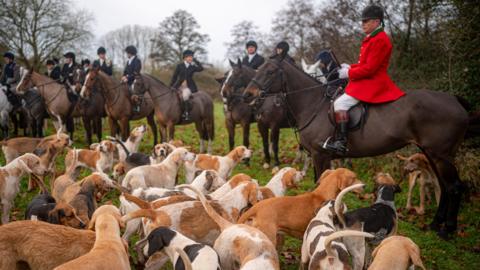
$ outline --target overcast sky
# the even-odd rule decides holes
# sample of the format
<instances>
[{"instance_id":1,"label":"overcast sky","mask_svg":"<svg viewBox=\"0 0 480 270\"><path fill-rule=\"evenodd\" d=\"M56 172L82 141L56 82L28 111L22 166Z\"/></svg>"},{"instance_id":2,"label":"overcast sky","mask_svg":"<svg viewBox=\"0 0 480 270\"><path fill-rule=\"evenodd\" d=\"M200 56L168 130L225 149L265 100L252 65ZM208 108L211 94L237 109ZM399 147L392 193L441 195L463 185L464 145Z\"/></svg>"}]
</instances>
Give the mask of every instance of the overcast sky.
<instances>
[{"instance_id":1,"label":"overcast sky","mask_svg":"<svg viewBox=\"0 0 480 270\"><path fill-rule=\"evenodd\" d=\"M186 10L194 16L201 27L200 32L209 34L211 40L208 44L209 60L213 62L221 61L225 60L226 49L224 43L229 41L232 26L243 20L251 20L258 26L263 33L269 31L275 13L286 6L287 0L173 0L164 1L160 0L75 0L77 6L92 12L95 18L93 30L97 38L106 33L128 24L134 24L157 27L164 18L172 15L175 10L182 9Z\"/></svg>"}]
</instances>

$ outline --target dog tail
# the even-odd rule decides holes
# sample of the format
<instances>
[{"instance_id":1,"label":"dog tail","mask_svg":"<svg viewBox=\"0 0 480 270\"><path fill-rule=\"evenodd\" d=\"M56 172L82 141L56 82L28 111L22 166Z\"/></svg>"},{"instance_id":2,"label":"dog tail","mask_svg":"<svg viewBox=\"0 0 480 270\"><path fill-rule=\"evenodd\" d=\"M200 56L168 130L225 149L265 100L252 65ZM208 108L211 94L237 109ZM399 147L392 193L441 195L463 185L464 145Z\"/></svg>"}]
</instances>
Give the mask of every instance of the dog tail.
<instances>
[{"instance_id":1,"label":"dog tail","mask_svg":"<svg viewBox=\"0 0 480 270\"><path fill-rule=\"evenodd\" d=\"M175 246L175 251L179 254L184 264L185 268L185 270L193 270L191 262L188 256L183 249L176 247Z\"/></svg>"},{"instance_id":2,"label":"dog tail","mask_svg":"<svg viewBox=\"0 0 480 270\"><path fill-rule=\"evenodd\" d=\"M195 188L189 185L179 185L178 188L184 188L189 189L196 193L202 204L205 210L210 217L211 218L215 221L222 231L226 228L232 225L232 224L215 211L215 210L210 204L202 193Z\"/></svg>"},{"instance_id":3,"label":"dog tail","mask_svg":"<svg viewBox=\"0 0 480 270\"><path fill-rule=\"evenodd\" d=\"M127 157L130 156L130 152L129 151L121 140L118 140L117 138L110 136L105 137L109 140L113 141L121 145L121 146L125 152Z\"/></svg>"},{"instance_id":4,"label":"dog tail","mask_svg":"<svg viewBox=\"0 0 480 270\"><path fill-rule=\"evenodd\" d=\"M152 208L149 202L143 200L137 197L130 194L124 192L122 195L126 198L125 199L129 201L134 203L142 209L152 209Z\"/></svg>"},{"instance_id":5,"label":"dog tail","mask_svg":"<svg viewBox=\"0 0 480 270\"><path fill-rule=\"evenodd\" d=\"M78 153L76 152L76 148L73 148L72 151L73 154L72 158L72 162L68 168L66 169L65 174L66 176L67 174L70 178L74 178L74 175L73 175L75 171L77 162L78 160Z\"/></svg>"},{"instance_id":6,"label":"dog tail","mask_svg":"<svg viewBox=\"0 0 480 270\"><path fill-rule=\"evenodd\" d=\"M145 217L145 218L149 218L150 220L154 220L156 217L157 216L155 210L153 209L141 209L134 211L123 216L122 219L123 222L127 222L134 219Z\"/></svg>"},{"instance_id":7,"label":"dog tail","mask_svg":"<svg viewBox=\"0 0 480 270\"><path fill-rule=\"evenodd\" d=\"M343 227L346 227L346 224L343 211L340 209L342 208L341 206L343 205L342 200L345 194L354 189L361 188L362 188L366 185L364 184L355 184L344 189L338 194L335 200L334 207L335 213Z\"/></svg>"},{"instance_id":8,"label":"dog tail","mask_svg":"<svg viewBox=\"0 0 480 270\"><path fill-rule=\"evenodd\" d=\"M325 245L325 249L327 256L334 256L331 246L332 241L338 238L345 237L362 237L373 238L374 236L372 234L360 231L352 230L341 230L343 231L338 231L333 233L326 237L324 244Z\"/></svg>"}]
</instances>

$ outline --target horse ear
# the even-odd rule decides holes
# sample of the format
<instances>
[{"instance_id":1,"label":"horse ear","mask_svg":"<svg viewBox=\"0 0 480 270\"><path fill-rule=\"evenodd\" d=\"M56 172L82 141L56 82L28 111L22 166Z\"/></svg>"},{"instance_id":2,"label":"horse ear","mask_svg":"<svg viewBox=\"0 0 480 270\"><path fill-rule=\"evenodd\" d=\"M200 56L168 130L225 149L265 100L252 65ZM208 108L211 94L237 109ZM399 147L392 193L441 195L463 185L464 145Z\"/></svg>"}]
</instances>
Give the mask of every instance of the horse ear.
<instances>
[{"instance_id":1,"label":"horse ear","mask_svg":"<svg viewBox=\"0 0 480 270\"><path fill-rule=\"evenodd\" d=\"M237 64L240 69L242 67L242 63L240 58L237 59Z\"/></svg>"},{"instance_id":2,"label":"horse ear","mask_svg":"<svg viewBox=\"0 0 480 270\"><path fill-rule=\"evenodd\" d=\"M231 67L234 67L235 65L235 63L230 59L229 58L229 63Z\"/></svg>"},{"instance_id":3,"label":"horse ear","mask_svg":"<svg viewBox=\"0 0 480 270\"><path fill-rule=\"evenodd\" d=\"M307 65L303 57L301 60L301 64L303 71L307 71Z\"/></svg>"},{"instance_id":4,"label":"horse ear","mask_svg":"<svg viewBox=\"0 0 480 270\"><path fill-rule=\"evenodd\" d=\"M225 82L225 77L218 77L220 78L215 78L215 79L219 84L223 84L224 80Z\"/></svg>"}]
</instances>

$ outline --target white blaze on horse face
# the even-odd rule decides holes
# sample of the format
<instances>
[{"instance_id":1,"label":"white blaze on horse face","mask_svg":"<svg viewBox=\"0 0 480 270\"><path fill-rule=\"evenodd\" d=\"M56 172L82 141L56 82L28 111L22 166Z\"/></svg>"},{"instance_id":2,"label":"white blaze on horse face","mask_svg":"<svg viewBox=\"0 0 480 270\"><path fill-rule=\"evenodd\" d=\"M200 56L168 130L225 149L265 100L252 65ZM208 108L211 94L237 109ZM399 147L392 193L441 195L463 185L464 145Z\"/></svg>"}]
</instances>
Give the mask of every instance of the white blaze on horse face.
<instances>
[{"instance_id":1,"label":"white blaze on horse face","mask_svg":"<svg viewBox=\"0 0 480 270\"><path fill-rule=\"evenodd\" d=\"M234 70L230 70L228 73L226 78L225 81L224 81L220 92L221 92L222 97L224 97L224 90L225 86L229 81L232 75L233 71Z\"/></svg>"},{"instance_id":2,"label":"white blaze on horse face","mask_svg":"<svg viewBox=\"0 0 480 270\"><path fill-rule=\"evenodd\" d=\"M20 67L20 71L21 79L19 83L17 84L16 89L17 92L20 92L20 86L23 85L24 79L28 72L25 72L25 69L22 67Z\"/></svg>"},{"instance_id":3,"label":"white blaze on horse face","mask_svg":"<svg viewBox=\"0 0 480 270\"><path fill-rule=\"evenodd\" d=\"M83 98L85 98L86 84L90 77L90 73L88 73L85 79L85 81L83 85L81 90L80 95Z\"/></svg>"},{"instance_id":4,"label":"white blaze on horse face","mask_svg":"<svg viewBox=\"0 0 480 270\"><path fill-rule=\"evenodd\" d=\"M302 68L304 72L315 78L319 80L324 84L328 83L327 82L326 79L323 75L323 73L319 67L321 62L320 60L311 65L306 64L305 60L303 58L302 60Z\"/></svg>"}]
</instances>

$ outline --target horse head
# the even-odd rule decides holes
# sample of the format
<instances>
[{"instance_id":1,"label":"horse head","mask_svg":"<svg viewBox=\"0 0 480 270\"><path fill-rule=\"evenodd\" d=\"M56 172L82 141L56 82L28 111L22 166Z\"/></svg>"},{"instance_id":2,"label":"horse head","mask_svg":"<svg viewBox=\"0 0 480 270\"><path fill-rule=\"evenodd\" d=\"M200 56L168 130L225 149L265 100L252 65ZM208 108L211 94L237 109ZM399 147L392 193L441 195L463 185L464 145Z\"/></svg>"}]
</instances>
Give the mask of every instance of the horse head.
<instances>
[{"instance_id":1,"label":"horse head","mask_svg":"<svg viewBox=\"0 0 480 270\"><path fill-rule=\"evenodd\" d=\"M283 79L282 81L283 70L281 67L282 59L272 58L265 62L257 71L255 75L245 89L243 95L247 102L250 102L259 97L261 97L267 94L273 94L281 92L283 88Z\"/></svg>"},{"instance_id":2,"label":"horse head","mask_svg":"<svg viewBox=\"0 0 480 270\"><path fill-rule=\"evenodd\" d=\"M32 80L33 70L33 68L29 69L26 69L22 67L20 69L20 82L17 84L16 91L19 94L23 94L29 90L30 89L34 87L34 84Z\"/></svg>"},{"instance_id":3,"label":"horse head","mask_svg":"<svg viewBox=\"0 0 480 270\"><path fill-rule=\"evenodd\" d=\"M132 90L133 94L138 95L144 95L147 90L148 89L147 84L143 77L140 73L136 73L135 76L135 78L132 84Z\"/></svg>"},{"instance_id":4,"label":"horse head","mask_svg":"<svg viewBox=\"0 0 480 270\"><path fill-rule=\"evenodd\" d=\"M87 73L83 68L79 67L77 67L74 72L73 76L74 88L75 92L80 93L83 85L86 79Z\"/></svg>"},{"instance_id":5,"label":"horse head","mask_svg":"<svg viewBox=\"0 0 480 270\"><path fill-rule=\"evenodd\" d=\"M86 75L84 81L82 88L81 86L80 96L85 99L89 98L93 90L93 87L99 75L100 69L99 67L93 67Z\"/></svg>"}]
</instances>

